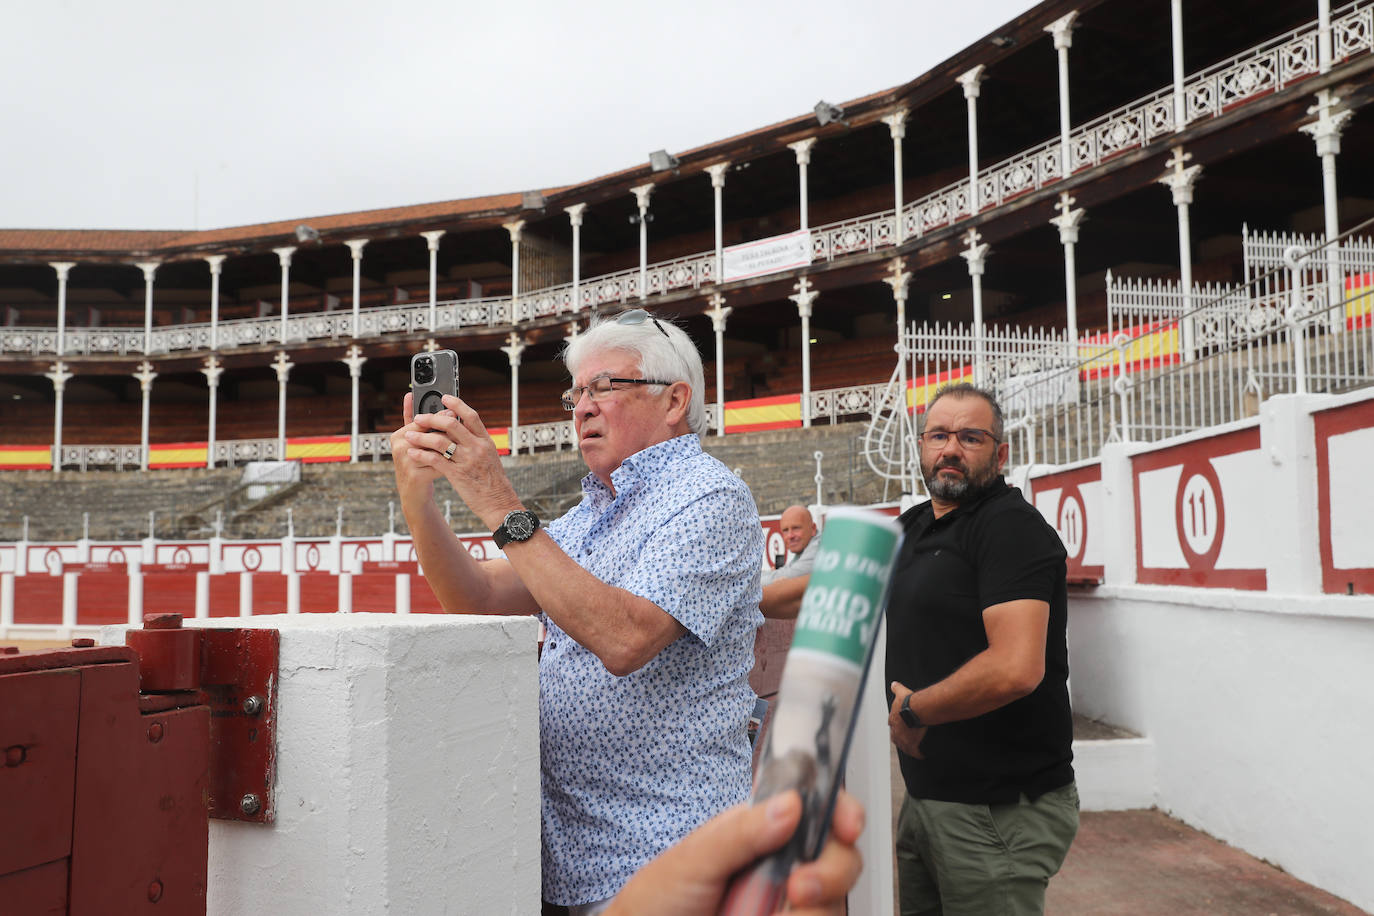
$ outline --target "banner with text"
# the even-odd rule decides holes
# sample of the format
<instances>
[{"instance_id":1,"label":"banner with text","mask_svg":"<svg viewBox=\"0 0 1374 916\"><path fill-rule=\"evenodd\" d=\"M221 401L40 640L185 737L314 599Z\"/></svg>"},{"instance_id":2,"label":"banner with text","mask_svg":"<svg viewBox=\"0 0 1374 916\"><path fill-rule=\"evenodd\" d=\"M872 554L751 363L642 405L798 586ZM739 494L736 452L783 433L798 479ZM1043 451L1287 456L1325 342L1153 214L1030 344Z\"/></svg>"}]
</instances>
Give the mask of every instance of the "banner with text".
<instances>
[{"instance_id":1,"label":"banner with text","mask_svg":"<svg viewBox=\"0 0 1374 916\"><path fill-rule=\"evenodd\" d=\"M723 280L727 282L756 277L806 266L812 262L812 249L810 233L807 229L791 233L723 248Z\"/></svg>"}]
</instances>

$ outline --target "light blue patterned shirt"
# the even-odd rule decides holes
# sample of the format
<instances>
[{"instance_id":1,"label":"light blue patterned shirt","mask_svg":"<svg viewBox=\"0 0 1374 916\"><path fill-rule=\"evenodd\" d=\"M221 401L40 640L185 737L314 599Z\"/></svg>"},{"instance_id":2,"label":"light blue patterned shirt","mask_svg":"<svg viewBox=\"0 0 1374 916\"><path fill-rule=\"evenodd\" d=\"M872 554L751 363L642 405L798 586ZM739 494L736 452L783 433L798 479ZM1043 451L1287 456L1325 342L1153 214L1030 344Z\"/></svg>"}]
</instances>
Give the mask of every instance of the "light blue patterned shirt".
<instances>
[{"instance_id":1,"label":"light blue patterned shirt","mask_svg":"<svg viewBox=\"0 0 1374 916\"><path fill-rule=\"evenodd\" d=\"M552 904L575 905L612 897L638 868L720 810L748 799L752 763L746 728L755 697L748 683L755 631L764 622L759 610L762 530L749 488L719 461L702 451L698 437L690 433L647 448L625 460L611 475L615 494L592 474L583 479L583 501L547 528L561 548L601 581L647 599L677 619L688 631L640 669L622 678L610 674L596 657L543 614L547 632L540 663L543 897Z\"/></svg>"}]
</instances>

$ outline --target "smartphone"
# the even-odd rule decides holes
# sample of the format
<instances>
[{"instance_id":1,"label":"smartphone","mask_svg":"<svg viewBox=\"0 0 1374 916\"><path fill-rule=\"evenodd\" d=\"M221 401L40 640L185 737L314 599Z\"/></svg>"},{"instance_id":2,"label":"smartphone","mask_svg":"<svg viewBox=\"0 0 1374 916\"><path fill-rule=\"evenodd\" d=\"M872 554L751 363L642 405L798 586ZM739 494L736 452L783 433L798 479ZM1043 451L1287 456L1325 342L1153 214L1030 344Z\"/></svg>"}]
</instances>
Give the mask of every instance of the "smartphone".
<instances>
[{"instance_id":1,"label":"smartphone","mask_svg":"<svg viewBox=\"0 0 1374 916\"><path fill-rule=\"evenodd\" d=\"M456 352L450 349L415 354L410 361L414 414L433 414L445 409L441 399L443 395L458 396L458 360Z\"/></svg>"}]
</instances>

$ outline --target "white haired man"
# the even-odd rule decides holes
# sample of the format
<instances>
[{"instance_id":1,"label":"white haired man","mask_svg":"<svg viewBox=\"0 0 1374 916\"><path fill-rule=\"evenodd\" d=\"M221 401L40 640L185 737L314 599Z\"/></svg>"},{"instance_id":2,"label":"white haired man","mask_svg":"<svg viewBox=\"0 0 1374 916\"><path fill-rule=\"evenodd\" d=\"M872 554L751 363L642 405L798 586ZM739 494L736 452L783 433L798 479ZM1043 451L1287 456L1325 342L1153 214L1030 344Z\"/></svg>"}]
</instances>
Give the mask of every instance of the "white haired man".
<instances>
[{"instance_id":1,"label":"white haired man","mask_svg":"<svg viewBox=\"0 0 1374 916\"><path fill-rule=\"evenodd\" d=\"M426 578L447 612L537 613L548 630L540 662L543 876L546 912L597 913L637 869L718 812L747 798L751 784L747 721L755 699L748 680L759 613L762 531L749 488L720 462L702 451L698 436L705 431L703 367L697 349L681 328L636 309L592 324L563 354L574 383L561 400L573 416L580 449L589 470L580 504L545 528L521 503L477 414L458 398L445 397L442 413L414 415L411 395L405 396L405 426L392 435L393 460L401 502ZM444 476L505 552L505 559L475 562L448 528L433 498L433 483Z\"/></svg>"}]
</instances>

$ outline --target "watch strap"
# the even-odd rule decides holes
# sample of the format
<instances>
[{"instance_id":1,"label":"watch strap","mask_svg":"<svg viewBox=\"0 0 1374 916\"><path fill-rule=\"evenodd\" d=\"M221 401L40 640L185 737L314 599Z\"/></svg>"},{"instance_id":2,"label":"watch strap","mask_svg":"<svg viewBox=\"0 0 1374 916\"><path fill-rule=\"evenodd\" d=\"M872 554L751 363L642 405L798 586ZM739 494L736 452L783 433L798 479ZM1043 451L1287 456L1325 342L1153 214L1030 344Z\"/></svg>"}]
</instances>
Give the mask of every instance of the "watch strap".
<instances>
[{"instance_id":1,"label":"watch strap","mask_svg":"<svg viewBox=\"0 0 1374 916\"><path fill-rule=\"evenodd\" d=\"M912 729L924 727L924 723L920 718L915 711L910 708L909 704L912 694L908 693L904 698L899 710L899 713L904 723L907 727Z\"/></svg>"},{"instance_id":2,"label":"watch strap","mask_svg":"<svg viewBox=\"0 0 1374 916\"><path fill-rule=\"evenodd\" d=\"M539 518L532 512L528 510L516 510L507 514L502 523L492 533L492 538L497 548L502 549L512 541L521 542L529 539L542 526Z\"/></svg>"}]
</instances>

